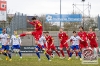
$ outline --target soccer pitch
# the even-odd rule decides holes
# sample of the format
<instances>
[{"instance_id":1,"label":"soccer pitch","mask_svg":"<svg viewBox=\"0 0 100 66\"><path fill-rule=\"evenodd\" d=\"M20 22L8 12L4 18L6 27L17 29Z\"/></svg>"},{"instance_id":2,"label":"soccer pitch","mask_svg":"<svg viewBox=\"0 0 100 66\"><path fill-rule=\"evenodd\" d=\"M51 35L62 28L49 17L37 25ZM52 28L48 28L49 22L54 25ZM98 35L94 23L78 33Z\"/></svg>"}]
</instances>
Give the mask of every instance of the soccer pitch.
<instances>
[{"instance_id":1,"label":"soccer pitch","mask_svg":"<svg viewBox=\"0 0 100 66\"><path fill-rule=\"evenodd\" d=\"M68 58L67 57L64 59L60 59L60 58L56 56L57 57L50 59L53 61L48 61L46 57L45 56L41 56L41 61L38 61L37 56L35 55L31 56L23 56L23 58L21 59L17 56L18 57L14 56L12 57L12 61L6 61L4 56L0 56L2 59L1 61L0 59L0 66L100 66L100 65L100 58L98 62L99 62L98 64L82 64L80 60L75 58L76 57L71 58L73 59L69 61L67 60Z\"/></svg>"}]
</instances>

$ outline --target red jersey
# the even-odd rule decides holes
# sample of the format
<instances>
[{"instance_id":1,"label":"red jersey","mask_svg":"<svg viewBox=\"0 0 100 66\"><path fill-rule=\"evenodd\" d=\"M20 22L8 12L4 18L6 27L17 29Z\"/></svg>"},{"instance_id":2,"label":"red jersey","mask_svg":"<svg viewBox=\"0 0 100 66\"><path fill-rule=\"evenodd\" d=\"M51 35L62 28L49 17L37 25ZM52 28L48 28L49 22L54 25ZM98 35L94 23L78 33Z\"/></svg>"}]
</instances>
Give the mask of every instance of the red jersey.
<instances>
[{"instance_id":1,"label":"red jersey","mask_svg":"<svg viewBox=\"0 0 100 66\"><path fill-rule=\"evenodd\" d=\"M80 36L80 38L81 38L85 41L80 41L80 43L84 44L82 43L87 42L87 34L84 30L83 32L78 32L78 36Z\"/></svg>"},{"instance_id":2,"label":"red jersey","mask_svg":"<svg viewBox=\"0 0 100 66\"><path fill-rule=\"evenodd\" d=\"M89 32L88 34L88 38L90 41L90 43L92 43L96 42L96 36L95 32Z\"/></svg>"},{"instance_id":3,"label":"red jersey","mask_svg":"<svg viewBox=\"0 0 100 66\"><path fill-rule=\"evenodd\" d=\"M67 39L68 41L68 35L64 32L60 33L59 32L58 36L61 41L61 45L62 44L66 42Z\"/></svg>"},{"instance_id":4,"label":"red jersey","mask_svg":"<svg viewBox=\"0 0 100 66\"><path fill-rule=\"evenodd\" d=\"M48 47L49 46L53 43L53 39L54 40L52 36L47 36L46 39Z\"/></svg>"},{"instance_id":5,"label":"red jersey","mask_svg":"<svg viewBox=\"0 0 100 66\"><path fill-rule=\"evenodd\" d=\"M36 29L35 31L42 31L43 30L42 25L40 21L36 20L35 22L28 22L33 25Z\"/></svg>"}]
</instances>

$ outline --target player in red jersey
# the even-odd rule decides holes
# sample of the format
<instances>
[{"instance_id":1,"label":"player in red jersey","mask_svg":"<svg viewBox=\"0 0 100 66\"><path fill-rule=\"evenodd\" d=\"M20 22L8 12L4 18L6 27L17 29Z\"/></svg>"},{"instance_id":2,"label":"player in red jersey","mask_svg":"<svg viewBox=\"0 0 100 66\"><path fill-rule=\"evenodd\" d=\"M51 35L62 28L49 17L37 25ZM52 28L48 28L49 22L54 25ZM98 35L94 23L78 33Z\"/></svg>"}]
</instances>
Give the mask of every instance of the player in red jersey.
<instances>
[{"instance_id":1,"label":"player in red jersey","mask_svg":"<svg viewBox=\"0 0 100 66\"><path fill-rule=\"evenodd\" d=\"M60 28L58 36L60 41L60 51L63 57L64 58L65 58L64 51L63 53L63 48L67 48L66 49L69 57L69 47L67 43L65 43L68 39L68 35L64 32L62 28Z\"/></svg>"},{"instance_id":2,"label":"player in red jersey","mask_svg":"<svg viewBox=\"0 0 100 66\"><path fill-rule=\"evenodd\" d=\"M52 36L49 35L49 32L46 32L45 38L46 37L47 44L46 48L47 46L47 52L52 58L52 51L54 50L58 55L60 58L60 55L56 48L54 44L54 40Z\"/></svg>"},{"instance_id":3,"label":"player in red jersey","mask_svg":"<svg viewBox=\"0 0 100 66\"><path fill-rule=\"evenodd\" d=\"M30 32L27 32L19 35L22 37L28 35L33 35L37 41L38 39L39 41L40 36L41 37L43 29L42 31L42 25L40 21L36 20L35 16L34 18L33 16L32 21L31 23L29 20L26 21L34 26L34 31Z\"/></svg>"},{"instance_id":4,"label":"player in red jersey","mask_svg":"<svg viewBox=\"0 0 100 66\"><path fill-rule=\"evenodd\" d=\"M98 51L98 45L97 41L98 39L95 32L94 33L92 27L89 28L88 38L90 43L90 46L93 50L95 47Z\"/></svg>"},{"instance_id":5,"label":"player in red jersey","mask_svg":"<svg viewBox=\"0 0 100 66\"><path fill-rule=\"evenodd\" d=\"M87 37L87 33L85 32L83 27L81 26L80 25L79 30L81 32L78 32L78 36L79 36L85 41L80 41L80 42L79 46L81 50L85 48L89 48L88 47L87 39L88 41Z\"/></svg>"},{"instance_id":6,"label":"player in red jersey","mask_svg":"<svg viewBox=\"0 0 100 66\"><path fill-rule=\"evenodd\" d=\"M34 17L33 16L32 21L31 23L29 20L26 21L34 26L34 31L30 32L28 32L20 34L20 37L27 36L25 35L30 35L34 36L34 37L36 41L35 42L36 45L38 42L38 41L42 34L43 28L42 30L42 25L40 21L36 20L36 17ZM39 46L41 45L39 44L38 44Z\"/></svg>"}]
</instances>

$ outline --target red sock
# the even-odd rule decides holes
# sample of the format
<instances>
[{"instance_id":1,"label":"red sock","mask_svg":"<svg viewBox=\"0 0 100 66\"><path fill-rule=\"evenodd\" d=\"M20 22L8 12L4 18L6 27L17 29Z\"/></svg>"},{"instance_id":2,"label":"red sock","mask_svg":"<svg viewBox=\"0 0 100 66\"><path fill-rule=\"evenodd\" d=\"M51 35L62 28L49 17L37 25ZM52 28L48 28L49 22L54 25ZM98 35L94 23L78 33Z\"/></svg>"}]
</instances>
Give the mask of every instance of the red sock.
<instances>
[{"instance_id":1,"label":"red sock","mask_svg":"<svg viewBox=\"0 0 100 66\"><path fill-rule=\"evenodd\" d=\"M60 50L61 53L63 57L65 56L63 50Z\"/></svg>"},{"instance_id":2,"label":"red sock","mask_svg":"<svg viewBox=\"0 0 100 66\"><path fill-rule=\"evenodd\" d=\"M47 51L49 50L45 51L51 56L52 55L51 51Z\"/></svg>"},{"instance_id":3,"label":"red sock","mask_svg":"<svg viewBox=\"0 0 100 66\"><path fill-rule=\"evenodd\" d=\"M22 33L21 35L20 33L20 37L26 36L26 33Z\"/></svg>"},{"instance_id":4,"label":"red sock","mask_svg":"<svg viewBox=\"0 0 100 66\"><path fill-rule=\"evenodd\" d=\"M38 45L42 50L42 47L39 43Z\"/></svg>"},{"instance_id":5,"label":"red sock","mask_svg":"<svg viewBox=\"0 0 100 66\"><path fill-rule=\"evenodd\" d=\"M59 58L60 56L60 55L58 51L55 52L58 54Z\"/></svg>"},{"instance_id":6,"label":"red sock","mask_svg":"<svg viewBox=\"0 0 100 66\"><path fill-rule=\"evenodd\" d=\"M70 50L67 50L68 56L70 56Z\"/></svg>"},{"instance_id":7,"label":"red sock","mask_svg":"<svg viewBox=\"0 0 100 66\"><path fill-rule=\"evenodd\" d=\"M78 55L77 51L76 53L75 51L76 55L77 57Z\"/></svg>"}]
</instances>

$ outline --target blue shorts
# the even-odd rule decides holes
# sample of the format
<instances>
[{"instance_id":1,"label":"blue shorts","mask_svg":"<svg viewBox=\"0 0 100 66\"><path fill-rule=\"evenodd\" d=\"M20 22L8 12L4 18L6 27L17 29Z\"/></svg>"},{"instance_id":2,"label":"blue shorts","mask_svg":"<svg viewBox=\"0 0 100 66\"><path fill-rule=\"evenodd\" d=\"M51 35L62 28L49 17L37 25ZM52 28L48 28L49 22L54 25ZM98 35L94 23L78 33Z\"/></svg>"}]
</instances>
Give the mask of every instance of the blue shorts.
<instances>
[{"instance_id":1,"label":"blue shorts","mask_svg":"<svg viewBox=\"0 0 100 66\"><path fill-rule=\"evenodd\" d=\"M9 50L9 45L5 45L7 46L2 45L2 49L5 50Z\"/></svg>"},{"instance_id":2,"label":"blue shorts","mask_svg":"<svg viewBox=\"0 0 100 66\"><path fill-rule=\"evenodd\" d=\"M79 50L79 45L74 45L70 46L71 49L74 50Z\"/></svg>"},{"instance_id":3,"label":"blue shorts","mask_svg":"<svg viewBox=\"0 0 100 66\"><path fill-rule=\"evenodd\" d=\"M38 51L42 50L44 48L45 48L43 44L42 47L43 48L41 48L38 46L34 47L38 49Z\"/></svg>"},{"instance_id":4,"label":"blue shorts","mask_svg":"<svg viewBox=\"0 0 100 66\"><path fill-rule=\"evenodd\" d=\"M20 45L14 45L13 44L12 49L20 49Z\"/></svg>"}]
</instances>

